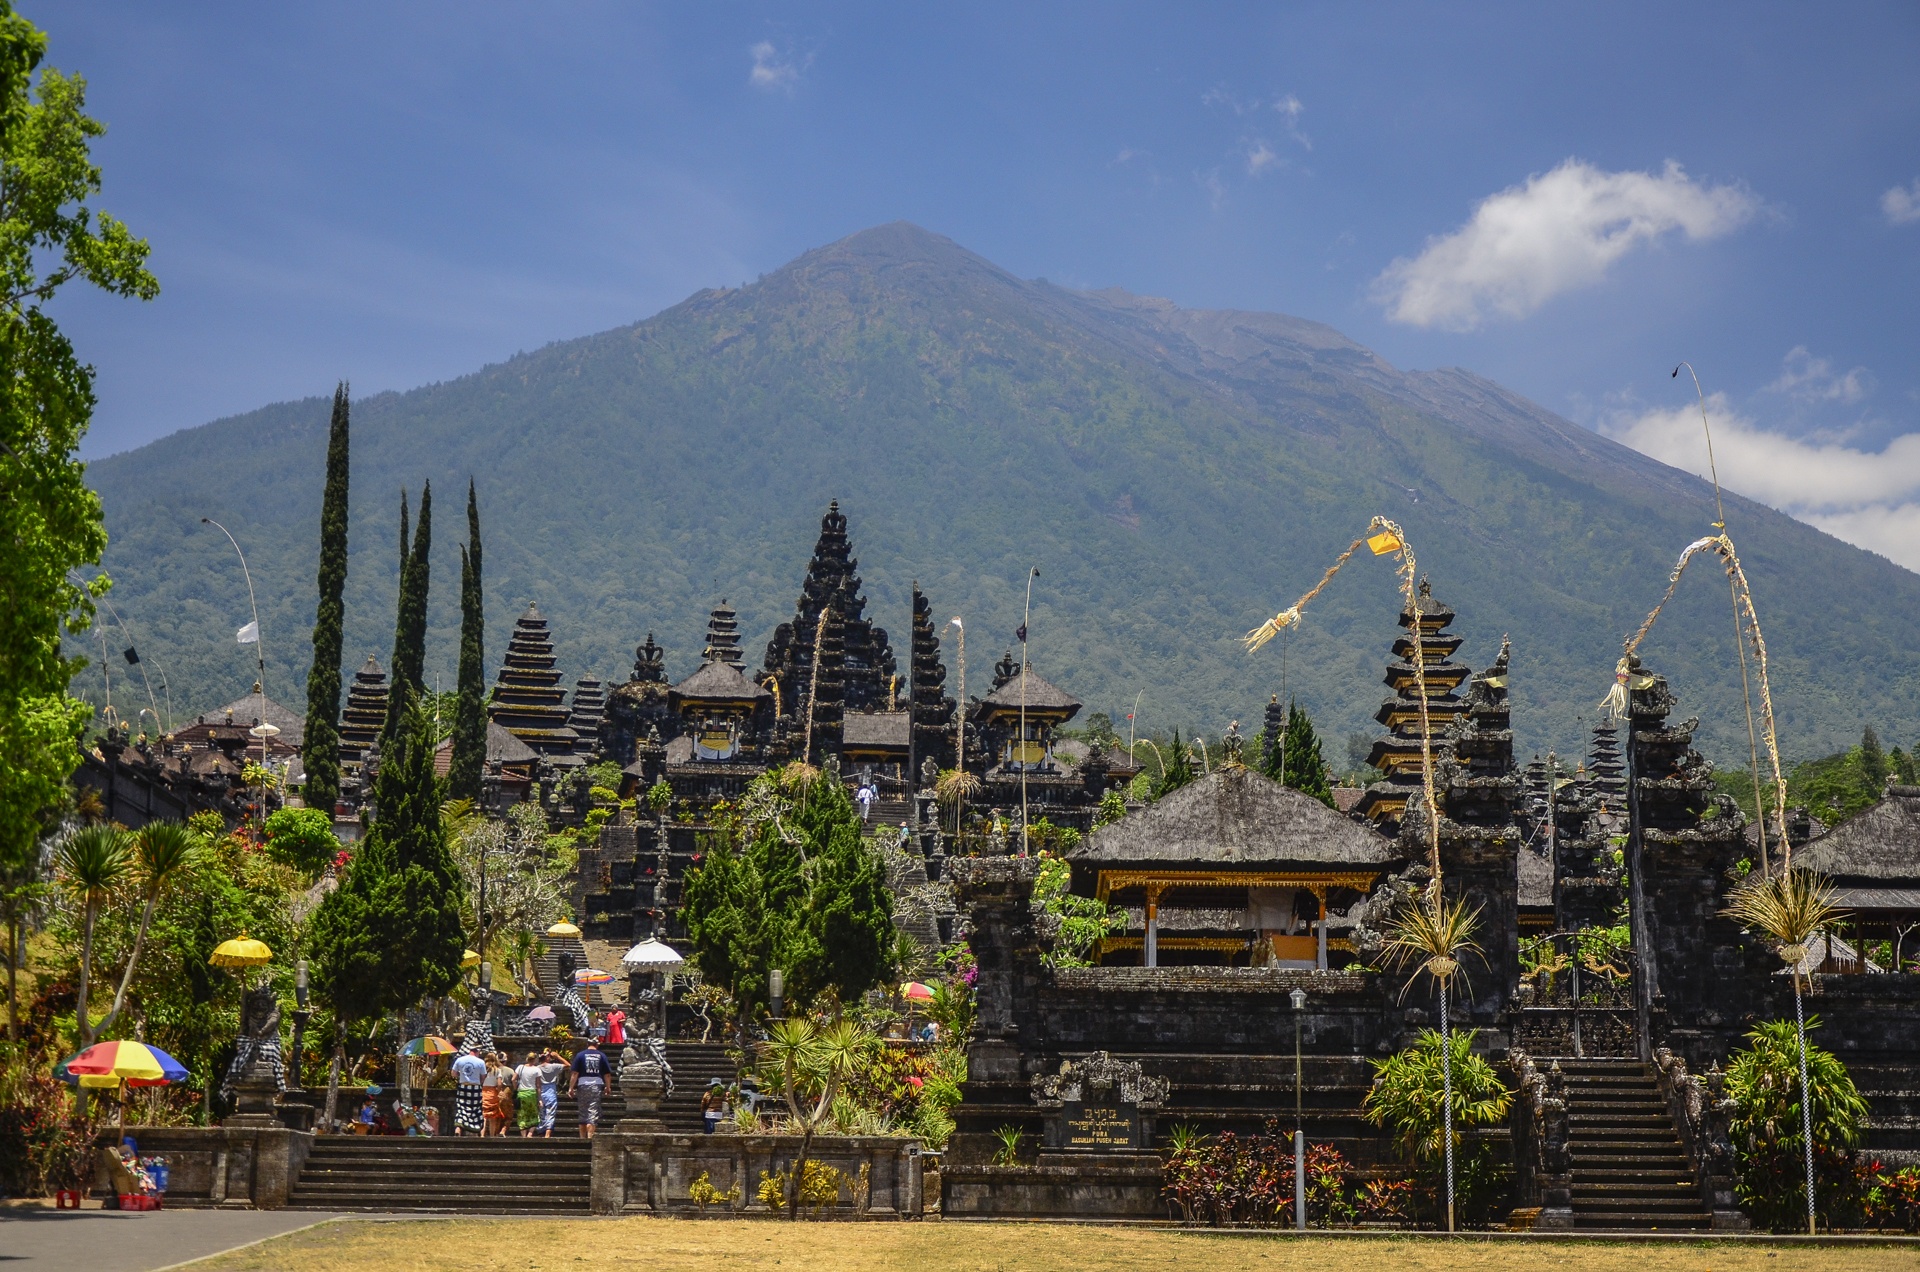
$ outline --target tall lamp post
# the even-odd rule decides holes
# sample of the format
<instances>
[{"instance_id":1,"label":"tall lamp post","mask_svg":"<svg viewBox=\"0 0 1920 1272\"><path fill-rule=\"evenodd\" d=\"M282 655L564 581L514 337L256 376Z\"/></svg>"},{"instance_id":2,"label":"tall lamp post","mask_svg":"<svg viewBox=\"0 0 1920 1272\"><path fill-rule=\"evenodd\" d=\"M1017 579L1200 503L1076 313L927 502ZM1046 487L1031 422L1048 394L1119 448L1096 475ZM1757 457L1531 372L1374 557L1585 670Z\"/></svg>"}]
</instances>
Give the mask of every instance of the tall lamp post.
<instances>
[{"instance_id":1,"label":"tall lamp post","mask_svg":"<svg viewBox=\"0 0 1920 1272\"><path fill-rule=\"evenodd\" d=\"M1039 570L1034 566L1030 570L1027 580L1023 619L1018 635L1022 650L1019 737L1019 752L1021 768L1021 801L1022 823L1021 853L1023 857L1029 855L1029 812L1027 775L1030 755L1026 712L1028 689L1028 645L1032 587Z\"/></svg>"},{"instance_id":2,"label":"tall lamp post","mask_svg":"<svg viewBox=\"0 0 1920 1272\"><path fill-rule=\"evenodd\" d=\"M309 968L307 959L303 958L297 961L295 969L295 986L296 1008L294 1012L294 1041L289 1086L296 1090L304 1089L303 1075L304 1035L312 1013L309 1004Z\"/></svg>"},{"instance_id":3,"label":"tall lamp post","mask_svg":"<svg viewBox=\"0 0 1920 1272\"><path fill-rule=\"evenodd\" d=\"M1301 1017L1308 996L1304 990L1295 987L1290 995L1294 1015L1296 1111L1296 1129L1294 1135L1294 1201L1296 1229L1304 1231L1306 1227L1305 1162L1302 1097L1303 1079L1301 1032Z\"/></svg>"}]
</instances>

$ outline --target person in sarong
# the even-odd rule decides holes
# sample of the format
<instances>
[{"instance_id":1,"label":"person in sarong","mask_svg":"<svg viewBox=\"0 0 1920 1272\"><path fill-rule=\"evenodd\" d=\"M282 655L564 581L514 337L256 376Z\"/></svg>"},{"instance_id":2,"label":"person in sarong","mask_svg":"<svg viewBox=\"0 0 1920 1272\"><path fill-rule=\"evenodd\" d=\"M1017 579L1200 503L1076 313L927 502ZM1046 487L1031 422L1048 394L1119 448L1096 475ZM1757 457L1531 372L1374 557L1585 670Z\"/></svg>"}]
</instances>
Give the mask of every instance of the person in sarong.
<instances>
[{"instance_id":1,"label":"person in sarong","mask_svg":"<svg viewBox=\"0 0 1920 1272\"><path fill-rule=\"evenodd\" d=\"M483 1136L505 1136L509 1118L512 1095L513 1070L504 1063L504 1057L498 1052L488 1054L486 1075L482 1082Z\"/></svg>"},{"instance_id":2,"label":"person in sarong","mask_svg":"<svg viewBox=\"0 0 1920 1272\"><path fill-rule=\"evenodd\" d=\"M557 1114L559 1095L558 1087L562 1076L568 1072L568 1066L554 1051L550 1049L543 1053L541 1063L537 1066L538 1082L538 1123L541 1138L551 1138Z\"/></svg>"},{"instance_id":3,"label":"person in sarong","mask_svg":"<svg viewBox=\"0 0 1920 1272\"><path fill-rule=\"evenodd\" d=\"M455 1135L459 1137L468 1133L484 1134L483 1086L488 1070L486 1062L470 1048L463 1051L452 1063L451 1068L456 1082Z\"/></svg>"},{"instance_id":4,"label":"person in sarong","mask_svg":"<svg viewBox=\"0 0 1920 1272\"><path fill-rule=\"evenodd\" d=\"M538 1094L540 1068L538 1053L529 1051L523 1064L514 1070L517 1124L521 1137L532 1137L539 1121Z\"/></svg>"}]
</instances>

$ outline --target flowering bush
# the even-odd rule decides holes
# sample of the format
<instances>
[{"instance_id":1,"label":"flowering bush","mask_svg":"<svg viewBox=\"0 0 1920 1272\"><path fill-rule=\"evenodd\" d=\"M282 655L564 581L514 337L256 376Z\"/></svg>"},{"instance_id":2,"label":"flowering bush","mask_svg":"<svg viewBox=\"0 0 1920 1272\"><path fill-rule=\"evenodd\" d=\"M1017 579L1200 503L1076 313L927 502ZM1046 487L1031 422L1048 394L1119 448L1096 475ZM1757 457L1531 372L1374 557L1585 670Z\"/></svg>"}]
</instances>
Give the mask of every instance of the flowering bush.
<instances>
[{"instance_id":1,"label":"flowering bush","mask_svg":"<svg viewBox=\"0 0 1920 1272\"><path fill-rule=\"evenodd\" d=\"M1270 1119L1262 1132L1243 1136L1228 1131L1216 1137L1178 1136L1166 1162L1163 1193L1186 1221L1213 1225L1285 1226L1291 1222L1294 1188L1292 1134ZM1402 1182L1375 1181L1364 1188L1356 1187L1351 1166L1332 1144L1308 1145L1305 1167L1308 1223L1316 1227L1350 1224L1359 1218L1403 1218L1412 1185Z\"/></svg>"}]
</instances>

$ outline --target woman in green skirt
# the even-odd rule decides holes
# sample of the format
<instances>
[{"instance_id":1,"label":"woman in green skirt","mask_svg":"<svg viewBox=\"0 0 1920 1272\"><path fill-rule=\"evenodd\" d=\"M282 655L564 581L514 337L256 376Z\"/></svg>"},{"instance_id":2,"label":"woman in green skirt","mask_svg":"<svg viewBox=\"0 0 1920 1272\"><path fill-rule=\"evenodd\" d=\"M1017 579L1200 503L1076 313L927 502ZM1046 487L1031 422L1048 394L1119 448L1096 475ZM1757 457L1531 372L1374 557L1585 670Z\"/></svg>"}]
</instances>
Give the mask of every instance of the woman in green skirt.
<instances>
[{"instance_id":1,"label":"woman in green skirt","mask_svg":"<svg viewBox=\"0 0 1920 1272\"><path fill-rule=\"evenodd\" d=\"M528 1137L534 1134L540 1120L538 1101L538 1089L541 1077L541 1069L538 1054L530 1051L527 1055L525 1062L513 1072L517 1126L522 1137Z\"/></svg>"}]
</instances>

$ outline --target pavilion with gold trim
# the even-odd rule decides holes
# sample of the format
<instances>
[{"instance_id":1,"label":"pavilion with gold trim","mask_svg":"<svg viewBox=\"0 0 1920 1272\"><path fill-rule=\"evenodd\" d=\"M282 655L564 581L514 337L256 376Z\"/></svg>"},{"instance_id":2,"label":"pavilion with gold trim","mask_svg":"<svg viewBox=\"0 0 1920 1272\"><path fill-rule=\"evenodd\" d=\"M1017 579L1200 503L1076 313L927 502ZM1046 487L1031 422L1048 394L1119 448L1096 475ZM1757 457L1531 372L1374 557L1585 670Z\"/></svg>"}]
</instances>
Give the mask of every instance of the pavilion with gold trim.
<instances>
[{"instance_id":1,"label":"pavilion with gold trim","mask_svg":"<svg viewBox=\"0 0 1920 1272\"><path fill-rule=\"evenodd\" d=\"M1072 892L1105 901L1127 912L1126 929L1101 941L1094 961L1109 966L1226 965L1327 969L1352 962L1349 914L1400 861L1387 838L1313 798L1232 763L1095 832L1069 853Z\"/></svg>"}]
</instances>

